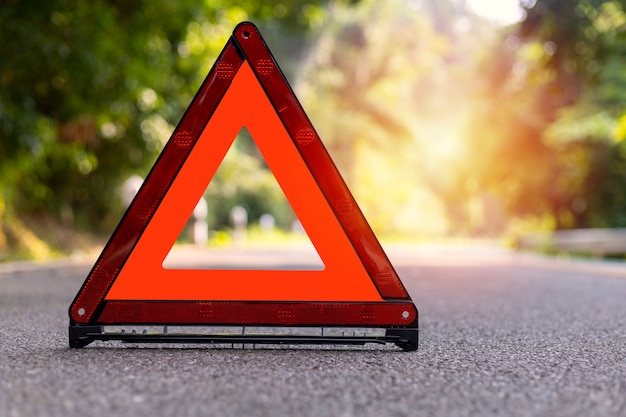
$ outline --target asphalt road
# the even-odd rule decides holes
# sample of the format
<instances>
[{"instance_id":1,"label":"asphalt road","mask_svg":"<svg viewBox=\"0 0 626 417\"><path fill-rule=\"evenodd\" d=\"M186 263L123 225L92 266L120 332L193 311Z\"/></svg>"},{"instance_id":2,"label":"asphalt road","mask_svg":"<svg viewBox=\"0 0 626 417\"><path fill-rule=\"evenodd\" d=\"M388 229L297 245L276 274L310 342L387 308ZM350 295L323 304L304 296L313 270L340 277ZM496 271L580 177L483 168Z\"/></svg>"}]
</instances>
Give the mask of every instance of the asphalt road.
<instances>
[{"instance_id":1,"label":"asphalt road","mask_svg":"<svg viewBox=\"0 0 626 417\"><path fill-rule=\"evenodd\" d=\"M84 265L0 265L0 417L29 416L335 416L626 416L626 266L546 260L500 252L438 249L427 250L404 247L388 251L420 312L420 344L418 352L405 353L392 346L232 348L204 346L138 346L97 342L83 349L67 348L67 309L89 268Z\"/></svg>"}]
</instances>

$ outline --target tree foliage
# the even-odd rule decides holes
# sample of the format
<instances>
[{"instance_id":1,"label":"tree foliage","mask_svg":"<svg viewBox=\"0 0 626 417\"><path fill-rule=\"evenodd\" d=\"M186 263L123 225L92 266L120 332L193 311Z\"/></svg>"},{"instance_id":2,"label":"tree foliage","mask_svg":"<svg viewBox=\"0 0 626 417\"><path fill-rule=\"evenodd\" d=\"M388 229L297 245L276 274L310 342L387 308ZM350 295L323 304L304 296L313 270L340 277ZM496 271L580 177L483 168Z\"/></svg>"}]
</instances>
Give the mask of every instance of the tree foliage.
<instances>
[{"instance_id":1,"label":"tree foliage","mask_svg":"<svg viewBox=\"0 0 626 417\"><path fill-rule=\"evenodd\" d=\"M626 227L626 197L620 185L626 178L625 150L619 130L619 121L626 112L626 72L621 64L626 49L626 1L584 0L575 2L543 0L528 10L528 16L518 29L520 39L527 44L542 47L544 58L538 63L535 70L548 75L542 89L549 98L539 135L554 155L553 162L557 187L548 195L552 196L550 210L559 228L582 227Z\"/></svg>"},{"instance_id":2,"label":"tree foliage","mask_svg":"<svg viewBox=\"0 0 626 417\"><path fill-rule=\"evenodd\" d=\"M510 219L530 218L550 227L626 226L626 194L621 186L626 178L626 75L622 62L626 52L626 0L522 0L527 17L511 26L500 26L474 15L463 1L349 1L300 0L285 2L206 0L72 1L5 0L0 11L0 32L5 41L0 48L0 250L23 241L36 248L37 235L21 221L35 217L95 231L111 231L123 209L117 198L119 184L131 174L145 175L238 21L254 18L298 94L330 152L377 232L418 234L449 233L500 233L512 224ZM285 228L293 216L261 159L243 140L232 151L237 155L225 163L208 194L214 227L226 225L230 206L243 202L251 211L251 219L271 211ZM254 180L244 181L234 172L247 172Z\"/></svg>"},{"instance_id":3,"label":"tree foliage","mask_svg":"<svg viewBox=\"0 0 626 417\"><path fill-rule=\"evenodd\" d=\"M500 27L480 19L460 2L408 2L364 2L355 10L334 12L335 21L326 27L302 90L313 117L319 120L320 129L350 181L380 230L416 230L433 225L438 202L443 205L449 232L495 233L504 231L512 218L537 218L556 228L626 225L626 196L621 186L626 170L623 140L626 130L623 59L625 41L624 1L601 0L542 0L521 2L526 8L526 18L518 24Z\"/></svg>"},{"instance_id":4,"label":"tree foliage","mask_svg":"<svg viewBox=\"0 0 626 417\"><path fill-rule=\"evenodd\" d=\"M38 216L97 231L110 230L117 220L121 209L117 196L120 183L132 173L144 174L158 153L236 24L243 20L252 19L271 29L270 33L302 36L323 17L322 1L267 2L256 0L233 2L220 0L138 1L97 0L86 2L66 1L6 0L0 10L0 33L3 40L0 50L0 249L7 247L7 234L12 244L19 244L20 218Z\"/></svg>"}]
</instances>

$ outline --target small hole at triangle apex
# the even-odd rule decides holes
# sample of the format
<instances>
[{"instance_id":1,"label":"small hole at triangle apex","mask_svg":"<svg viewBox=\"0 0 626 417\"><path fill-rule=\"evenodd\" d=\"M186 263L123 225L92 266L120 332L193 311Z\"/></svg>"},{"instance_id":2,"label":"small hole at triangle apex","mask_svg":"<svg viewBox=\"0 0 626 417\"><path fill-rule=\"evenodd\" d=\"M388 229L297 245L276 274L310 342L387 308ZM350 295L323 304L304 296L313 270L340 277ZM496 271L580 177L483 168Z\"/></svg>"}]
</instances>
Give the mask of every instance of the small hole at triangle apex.
<instances>
[{"instance_id":1,"label":"small hole at triangle apex","mask_svg":"<svg viewBox=\"0 0 626 417\"><path fill-rule=\"evenodd\" d=\"M244 33L242 34L244 39L248 39L251 35L251 32L246 30L247 31L242 32Z\"/></svg>"}]
</instances>

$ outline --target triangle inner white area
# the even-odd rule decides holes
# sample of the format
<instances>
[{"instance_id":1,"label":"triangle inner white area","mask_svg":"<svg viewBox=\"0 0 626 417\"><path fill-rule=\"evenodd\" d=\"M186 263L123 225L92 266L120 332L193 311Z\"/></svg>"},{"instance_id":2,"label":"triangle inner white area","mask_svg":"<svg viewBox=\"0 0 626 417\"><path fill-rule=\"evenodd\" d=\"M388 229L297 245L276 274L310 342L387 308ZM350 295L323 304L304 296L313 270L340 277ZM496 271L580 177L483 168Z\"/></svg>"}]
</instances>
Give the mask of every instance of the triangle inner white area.
<instances>
[{"instance_id":1,"label":"triangle inner white area","mask_svg":"<svg viewBox=\"0 0 626 417\"><path fill-rule=\"evenodd\" d=\"M203 194L204 201L200 201L177 240L170 250L163 263L164 269L253 270L323 270L325 266L318 253L298 219L276 179L247 129L242 128Z\"/></svg>"}]
</instances>

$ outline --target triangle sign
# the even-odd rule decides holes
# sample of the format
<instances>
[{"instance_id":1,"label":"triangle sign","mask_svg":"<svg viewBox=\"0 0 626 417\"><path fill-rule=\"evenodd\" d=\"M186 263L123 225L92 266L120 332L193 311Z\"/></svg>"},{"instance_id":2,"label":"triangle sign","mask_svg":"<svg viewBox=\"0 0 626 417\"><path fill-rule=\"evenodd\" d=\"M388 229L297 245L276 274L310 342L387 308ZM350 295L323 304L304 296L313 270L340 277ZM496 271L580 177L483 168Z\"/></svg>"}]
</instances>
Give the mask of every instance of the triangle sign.
<instances>
[{"instance_id":1,"label":"triangle sign","mask_svg":"<svg viewBox=\"0 0 626 417\"><path fill-rule=\"evenodd\" d=\"M321 326L374 327L392 328L383 342L392 341L407 350L417 349L417 310L257 29L253 24L245 22L238 25L100 256L70 307L70 346L81 347L95 340L126 339L103 331L105 325L158 325ZM324 270L221 270L165 269L163 262L242 127L247 128L324 263Z\"/></svg>"}]
</instances>

